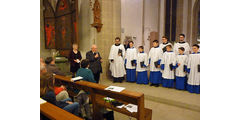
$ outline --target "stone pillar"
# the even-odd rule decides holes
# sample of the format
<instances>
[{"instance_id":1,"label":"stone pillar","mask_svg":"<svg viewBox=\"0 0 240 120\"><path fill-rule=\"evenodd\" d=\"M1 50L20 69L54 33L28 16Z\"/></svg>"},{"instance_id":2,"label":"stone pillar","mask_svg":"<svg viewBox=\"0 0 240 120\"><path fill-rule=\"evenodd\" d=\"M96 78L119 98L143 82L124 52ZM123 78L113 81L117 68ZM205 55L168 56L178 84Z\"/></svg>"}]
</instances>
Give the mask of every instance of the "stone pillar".
<instances>
[{"instance_id":1,"label":"stone pillar","mask_svg":"<svg viewBox=\"0 0 240 120\"><path fill-rule=\"evenodd\" d=\"M114 42L115 37L120 37L121 29L121 21L120 23L121 17L121 0L100 0L102 21L103 26L101 30L101 32L97 33L97 37L96 42L97 46L102 58L103 58L102 69L103 67L103 72L101 75L101 79L103 79L110 78L109 63L108 58L111 46Z\"/></svg>"},{"instance_id":2,"label":"stone pillar","mask_svg":"<svg viewBox=\"0 0 240 120\"><path fill-rule=\"evenodd\" d=\"M176 37L175 42L178 42L178 35L182 33L183 31L183 1L185 0L178 0L177 3L177 10L176 25L176 33L175 37L176 35L175 39Z\"/></svg>"}]
</instances>

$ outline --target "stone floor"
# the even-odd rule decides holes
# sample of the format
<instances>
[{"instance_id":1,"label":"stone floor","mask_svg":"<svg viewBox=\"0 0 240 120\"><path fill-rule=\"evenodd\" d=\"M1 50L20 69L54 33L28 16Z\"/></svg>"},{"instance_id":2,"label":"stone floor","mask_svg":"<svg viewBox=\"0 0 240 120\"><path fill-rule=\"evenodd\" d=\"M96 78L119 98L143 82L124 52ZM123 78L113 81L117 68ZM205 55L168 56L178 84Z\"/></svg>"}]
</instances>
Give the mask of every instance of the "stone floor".
<instances>
[{"instance_id":1,"label":"stone floor","mask_svg":"<svg viewBox=\"0 0 240 120\"><path fill-rule=\"evenodd\" d=\"M186 91L182 91L171 88L157 87L150 86L148 85L141 85L134 83L122 82L124 83L112 83L112 81L108 79L100 80L100 84L108 85L112 85L124 87L129 90L134 91L140 92L144 93L145 97L145 107L149 108L153 110L152 120L200 120L200 95L198 94L193 94ZM136 120L133 118L131 118L127 116L117 112L114 113L115 119L116 120Z\"/></svg>"}]
</instances>

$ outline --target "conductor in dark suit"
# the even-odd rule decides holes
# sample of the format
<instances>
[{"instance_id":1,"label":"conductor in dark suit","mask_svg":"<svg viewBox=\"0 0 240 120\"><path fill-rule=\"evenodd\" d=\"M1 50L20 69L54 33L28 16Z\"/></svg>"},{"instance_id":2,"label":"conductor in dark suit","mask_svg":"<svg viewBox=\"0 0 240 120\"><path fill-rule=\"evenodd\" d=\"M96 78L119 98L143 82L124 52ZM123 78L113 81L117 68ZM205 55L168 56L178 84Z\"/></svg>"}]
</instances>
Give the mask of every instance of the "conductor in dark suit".
<instances>
[{"instance_id":1,"label":"conductor in dark suit","mask_svg":"<svg viewBox=\"0 0 240 120\"><path fill-rule=\"evenodd\" d=\"M94 77L94 78L97 83L99 83L100 75L102 73L102 69L101 62L102 64L102 59L99 52L97 51L97 47L96 45L92 45L91 49L90 51L86 53L86 59L88 59L90 63L89 70L90 68L93 73Z\"/></svg>"}]
</instances>

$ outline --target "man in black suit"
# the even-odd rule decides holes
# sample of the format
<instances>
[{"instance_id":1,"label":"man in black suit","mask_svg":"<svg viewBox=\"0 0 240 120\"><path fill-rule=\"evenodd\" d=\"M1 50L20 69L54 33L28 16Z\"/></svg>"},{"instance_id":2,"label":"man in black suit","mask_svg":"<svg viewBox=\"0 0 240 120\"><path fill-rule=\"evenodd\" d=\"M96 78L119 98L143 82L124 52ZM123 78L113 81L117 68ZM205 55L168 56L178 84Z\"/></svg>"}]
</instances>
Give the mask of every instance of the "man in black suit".
<instances>
[{"instance_id":1,"label":"man in black suit","mask_svg":"<svg viewBox=\"0 0 240 120\"><path fill-rule=\"evenodd\" d=\"M102 73L102 69L101 62L102 64L102 59L98 51L97 52L97 47L96 45L92 45L91 49L90 51L86 53L86 59L88 59L90 63L89 70L90 68L93 73L94 77L94 78L97 83L99 83L100 75Z\"/></svg>"}]
</instances>

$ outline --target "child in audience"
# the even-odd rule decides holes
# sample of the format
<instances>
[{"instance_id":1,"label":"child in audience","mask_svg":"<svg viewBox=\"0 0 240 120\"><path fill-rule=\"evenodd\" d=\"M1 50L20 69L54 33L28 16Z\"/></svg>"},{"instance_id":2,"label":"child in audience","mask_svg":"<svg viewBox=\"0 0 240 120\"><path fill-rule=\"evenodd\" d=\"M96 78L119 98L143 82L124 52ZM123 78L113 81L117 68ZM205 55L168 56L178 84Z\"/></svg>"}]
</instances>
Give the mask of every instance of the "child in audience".
<instances>
[{"instance_id":1,"label":"child in audience","mask_svg":"<svg viewBox=\"0 0 240 120\"><path fill-rule=\"evenodd\" d=\"M125 59L126 71L126 79L127 77L126 81L129 82L136 82L136 66L137 52L136 48L133 47L134 43L133 41L129 41L129 44L130 48L127 48L126 53Z\"/></svg>"},{"instance_id":2,"label":"child in audience","mask_svg":"<svg viewBox=\"0 0 240 120\"><path fill-rule=\"evenodd\" d=\"M180 47L178 51L179 53L176 57L176 63L177 61L176 66L176 89L183 90L185 89L187 80L186 72L187 68L188 56L184 54L184 49L185 51L184 47Z\"/></svg>"},{"instance_id":3,"label":"child in audience","mask_svg":"<svg viewBox=\"0 0 240 120\"><path fill-rule=\"evenodd\" d=\"M200 94L200 52L198 52L199 50L199 45L195 44L194 44L192 48L193 52L193 53L189 55L188 65L187 68L187 72L189 73L187 85L187 90L191 93L195 93Z\"/></svg>"},{"instance_id":4,"label":"child in audience","mask_svg":"<svg viewBox=\"0 0 240 120\"><path fill-rule=\"evenodd\" d=\"M147 68L148 64L148 58L147 53L144 53L144 48L143 46L139 46L138 49L139 52L137 56L137 64L136 68L137 74L137 84L148 84Z\"/></svg>"},{"instance_id":5,"label":"child in audience","mask_svg":"<svg viewBox=\"0 0 240 120\"><path fill-rule=\"evenodd\" d=\"M54 91L54 84L53 75L48 73L43 73L40 77L40 97L50 103L59 107L60 108L61 108L77 116L79 115L78 112L79 104L76 102L72 103L70 98L64 100L58 101L56 101L56 97Z\"/></svg>"},{"instance_id":6,"label":"child in audience","mask_svg":"<svg viewBox=\"0 0 240 120\"><path fill-rule=\"evenodd\" d=\"M175 54L172 50L172 46L171 45L167 45L166 48L167 51L163 53L163 55L161 63L161 68L163 71L162 75L163 79L162 82L162 86L165 87L172 88L174 85L174 71L176 63L176 58Z\"/></svg>"},{"instance_id":7,"label":"child in audience","mask_svg":"<svg viewBox=\"0 0 240 120\"><path fill-rule=\"evenodd\" d=\"M159 44L158 40L154 40L153 43L153 47L150 49L148 58L149 58L150 74L149 80L151 84L150 86L154 86L158 87L159 85L160 83L161 85L162 79L162 73L160 72L160 68L161 56L162 58L161 53L161 49L159 48Z\"/></svg>"}]
</instances>

